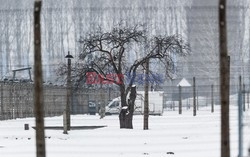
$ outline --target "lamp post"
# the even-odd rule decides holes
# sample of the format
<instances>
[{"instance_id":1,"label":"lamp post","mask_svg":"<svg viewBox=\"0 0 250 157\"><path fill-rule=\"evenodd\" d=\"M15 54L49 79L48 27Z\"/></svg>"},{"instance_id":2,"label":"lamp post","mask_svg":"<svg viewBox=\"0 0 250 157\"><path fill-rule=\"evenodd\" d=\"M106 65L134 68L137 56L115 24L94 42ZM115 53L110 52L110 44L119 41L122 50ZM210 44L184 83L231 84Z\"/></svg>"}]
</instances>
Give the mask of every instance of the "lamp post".
<instances>
[{"instance_id":1,"label":"lamp post","mask_svg":"<svg viewBox=\"0 0 250 157\"><path fill-rule=\"evenodd\" d=\"M66 116L67 126L67 130L70 130L70 117L71 111L70 107L71 109L72 99L72 90L71 86L72 88L71 81L71 59L73 58L72 54L71 56L69 51L68 50L68 55L65 56L66 59L67 57L67 96L66 111Z\"/></svg>"}]
</instances>

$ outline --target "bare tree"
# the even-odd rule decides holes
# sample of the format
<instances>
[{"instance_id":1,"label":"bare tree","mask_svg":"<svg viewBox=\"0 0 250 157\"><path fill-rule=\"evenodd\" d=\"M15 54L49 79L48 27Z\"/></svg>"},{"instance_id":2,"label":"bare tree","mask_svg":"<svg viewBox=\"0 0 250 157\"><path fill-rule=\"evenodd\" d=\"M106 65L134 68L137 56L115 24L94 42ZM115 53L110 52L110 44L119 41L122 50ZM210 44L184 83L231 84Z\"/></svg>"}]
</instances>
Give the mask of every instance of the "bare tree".
<instances>
[{"instance_id":1,"label":"bare tree","mask_svg":"<svg viewBox=\"0 0 250 157\"><path fill-rule=\"evenodd\" d=\"M87 73L87 78L99 78L97 83L108 84L114 84L118 86L120 90L121 105L122 109L119 116L120 122L120 128L133 128L132 121L133 117L136 88L133 88L133 93L131 89L136 81L136 72L139 70L145 69L143 65L148 59L153 60L159 60L161 64L165 66L167 76L171 77L171 73L173 61L171 55L173 53L184 55L189 53L189 46L179 35L167 36L155 36L149 39L147 35L146 31L142 25L137 25L132 27L124 26L121 23L108 32L104 32L100 29L96 31L88 36L80 38L80 42L82 46L82 52L76 65L72 70L75 78L78 77L77 81L81 81ZM132 48L140 49L144 51L142 55L135 57L136 52ZM129 79L125 79L123 73L127 75ZM63 70L60 69L60 74L63 75ZM127 101L127 95L130 93L129 99ZM128 59L127 55L131 55ZM96 73L88 73L90 71ZM151 76L155 78L157 78L153 75Z\"/></svg>"}]
</instances>

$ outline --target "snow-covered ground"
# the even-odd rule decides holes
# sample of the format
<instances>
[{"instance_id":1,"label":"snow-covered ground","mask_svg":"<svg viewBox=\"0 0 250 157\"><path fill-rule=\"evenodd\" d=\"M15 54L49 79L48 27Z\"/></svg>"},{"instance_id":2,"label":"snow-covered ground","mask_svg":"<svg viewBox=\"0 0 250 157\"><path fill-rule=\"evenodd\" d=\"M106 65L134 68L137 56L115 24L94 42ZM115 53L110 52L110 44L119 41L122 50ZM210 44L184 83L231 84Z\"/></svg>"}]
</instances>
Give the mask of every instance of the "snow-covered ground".
<instances>
[{"instance_id":1,"label":"snow-covered ground","mask_svg":"<svg viewBox=\"0 0 250 157\"><path fill-rule=\"evenodd\" d=\"M107 116L103 119L99 119L99 116L83 115L72 116L72 125L76 126L91 125L108 125L104 128L91 130L71 130L68 135L63 134L61 130L46 130L46 143L47 157L122 157L197 157L220 157L220 115L219 108L216 107L215 113L210 113L210 108L200 108L196 117L192 117L192 110L184 110L182 115L178 115L178 111L166 111L163 116L149 116L149 124L150 130L143 131L143 117L138 115L134 117L134 130L119 129L118 115ZM25 119L21 119L4 121L0 121L0 157L35 157L35 132L32 128L26 132L23 125L27 122L30 126L34 126L34 118L29 118ZM231 106L230 116L231 150L232 157L236 157L238 153L237 126L237 108ZM249 125L244 126L244 154L247 155L247 149L250 142ZM62 117L45 118L46 126L58 126L62 125ZM244 120L249 123L250 121L247 113Z\"/></svg>"}]
</instances>

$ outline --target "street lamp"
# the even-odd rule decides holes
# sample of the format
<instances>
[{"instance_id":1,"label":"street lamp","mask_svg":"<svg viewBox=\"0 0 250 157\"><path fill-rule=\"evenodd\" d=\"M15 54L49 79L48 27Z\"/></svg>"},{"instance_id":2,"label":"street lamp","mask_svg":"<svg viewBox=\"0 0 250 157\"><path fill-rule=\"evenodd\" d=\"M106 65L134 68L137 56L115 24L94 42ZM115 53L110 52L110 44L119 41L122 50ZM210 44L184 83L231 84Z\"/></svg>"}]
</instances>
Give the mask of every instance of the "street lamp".
<instances>
[{"instance_id":1,"label":"street lamp","mask_svg":"<svg viewBox=\"0 0 250 157\"><path fill-rule=\"evenodd\" d=\"M72 90L71 86L72 88L71 81L71 59L73 58L72 54L71 56L69 51L68 50L68 55L65 56L66 59L67 57L67 97L66 112L67 129L68 130L70 130L70 117L71 111L70 107L71 109L72 99Z\"/></svg>"}]
</instances>

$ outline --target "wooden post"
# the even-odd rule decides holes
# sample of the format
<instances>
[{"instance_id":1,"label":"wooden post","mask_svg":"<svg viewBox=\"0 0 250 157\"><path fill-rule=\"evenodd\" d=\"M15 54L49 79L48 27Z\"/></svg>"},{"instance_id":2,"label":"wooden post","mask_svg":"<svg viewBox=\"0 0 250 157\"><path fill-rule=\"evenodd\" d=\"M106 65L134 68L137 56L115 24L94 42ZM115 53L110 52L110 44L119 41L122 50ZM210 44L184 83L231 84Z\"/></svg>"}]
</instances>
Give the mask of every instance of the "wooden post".
<instances>
[{"instance_id":1,"label":"wooden post","mask_svg":"<svg viewBox=\"0 0 250 157\"><path fill-rule=\"evenodd\" d=\"M67 114L66 110L64 110L63 115L63 127L64 129L63 134L68 134L67 129L68 131L67 118Z\"/></svg>"},{"instance_id":2,"label":"wooden post","mask_svg":"<svg viewBox=\"0 0 250 157\"><path fill-rule=\"evenodd\" d=\"M102 83L101 85L101 91L100 89L101 95L100 94L101 101L100 99L101 104L99 105L101 105L98 112L99 112L100 116L100 120L101 119L105 117L105 104L107 103L104 102L105 98L104 93L105 92L102 86Z\"/></svg>"},{"instance_id":3,"label":"wooden post","mask_svg":"<svg viewBox=\"0 0 250 157\"><path fill-rule=\"evenodd\" d=\"M172 108L173 106L173 111L175 111L175 101L173 101L173 105Z\"/></svg>"},{"instance_id":4,"label":"wooden post","mask_svg":"<svg viewBox=\"0 0 250 157\"><path fill-rule=\"evenodd\" d=\"M193 116L196 116L196 88L195 81L195 77L193 77Z\"/></svg>"},{"instance_id":5,"label":"wooden post","mask_svg":"<svg viewBox=\"0 0 250 157\"><path fill-rule=\"evenodd\" d=\"M179 84L179 114L182 114L182 106L181 93L181 86Z\"/></svg>"},{"instance_id":6,"label":"wooden post","mask_svg":"<svg viewBox=\"0 0 250 157\"><path fill-rule=\"evenodd\" d=\"M7 111L8 109L7 114L7 119L11 119L13 114L11 113L13 112L12 105L13 107L12 102L13 97L12 92L12 87L13 87L12 83L9 82L8 84L9 88L8 91L9 89L9 103L8 107Z\"/></svg>"},{"instance_id":7,"label":"wooden post","mask_svg":"<svg viewBox=\"0 0 250 157\"><path fill-rule=\"evenodd\" d=\"M226 4L226 0L219 0L219 6L218 4L219 14L219 35L220 65L220 85L221 105L221 157L230 157L230 142L229 121L229 83L230 85L229 78L229 74L230 70L229 66L230 62L228 58L227 47L227 38L226 17L226 8L227 8Z\"/></svg>"},{"instance_id":8,"label":"wooden post","mask_svg":"<svg viewBox=\"0 0 250 157\"><path fill-rule=\"evenodd\" d=\"M238 102L238 148L239 152L238 157L242 157L243 149L243 131L242 133L243 129L242 131L243 126L242 124L243 108L243 104L241 103L243 103L242 99L243 101L242 92L243 94L242 89L242 80L240 75L239 78L239 87Z\"/></svg>"},{"instance_id":9,"label":"wooden post","mask_svg":"<svg viewBox=\"0 0 250 157\"><path fill-rule=\"evenodd\" d=\"M213 114L214 110L214 85L212 83L211 88L211 111Z\"/></svg>"},{"instance_id":10,"label":"wooden post","mask_svg":"<svg viewBox=\"0 0 250 157\"><path fill-rule=\"evenodd\" d=\"M197 89L196 93L197 92L196 96L197 94L196 98L197 96L197 106L196 104L197 108L197 112L199 109L199 99L198 94L199 96L198 91Z\"/></svg>"},{"instance_id":11,"label":"wooden post","mask_svg":"<svg viewBox=\"0 0 250 157\"><path fill-rule=\"evenodd\" d=\"M228 70L228 104L229 106L230 99L229 94L230 96L230 56L227 56Z\"/></svg>"},{"instance_id":12,"label":"wooden post","mask_svg":"<svg viewBox=\"0 0 250 157\"><path fill-rule=\"evenodd\" d=\"M35 75L34 84L34 91L35 89L34 98L34 107L36 118L36 153L37 157L44 157L46 156L45 147L44 125L43 101L43 84L41 55L41 40L40 21L40 15L42 2L38 0L36 0L34 4L34 53L35 51L34 58L35 62L34 69L34 77Z\"/></svg>"},{"instance_id":13,"label":"wooden post","mask_svg":"<svg viewBox=\"0 0 250 157\"><path fill-rule=\"evenodd\" d=\"M10 108L10 113L11 119L14 119L15 115L14 117L14 83L13 82L15 81L11 81L10 86L10 105L11 103Z\"/></svg>"},{"instance_id":14,"label":"wooden post","mask_svg":"<svg viewBox=\"0 0 250 157\"><path fill-rule=\"evenodd\" d=\"M247 110L246 109L245 104L245 84L243 83L242 97L243 111ZM244 81L243 80L243 82L244 82Z\"/></svg>"},{"instance_id":15,"label":"wooden post","mask_svg":"<svg viewBox=\"0 0 250 157\"><path fill-rule=\"evenodd\" d=\"M247 93L247 98L248 110L249 108L249 90Z\"/></svg>"},{"instance_id":16,"label":"wooden post","mask_svg":"<svg viewBox=\"0 0 250 157\"><path fill-rule=\"evenodd\" d=\"M149 98L148 94L149 86L149 76L148 78L149 74L149 60L147 60L146 63L146 68L145 77L146 75L145 80L145 84L144 88L145 92L144 101L144 130L148 130L148 125L149 109Z\"/></svg>"},{"instance_id":17,"label":"wooden post","mask_svg":"<svg viewBox=\"0 0 250 157\"><path fill-rule=\"evenodd\" d=\"M56 116L57 115L57 111L56 108L57 110L56 105L56 101L55 92L53 90L53 96L52 97L53 101L52 99L53 103L53 111L52 116ZM55 89L54 88L54 90L55 90Z\"/></svg>"},{"instance_id":18,"label":"wooden post","mask_svg":"<svg viewBox=\"0 0 250 157\"><path fill-rule=\"evenodd\" d=\"M110 84L108 87L108 100L111 101L111 93Z\"/></svg>"},{"instance_id":19,"label":"wooden post","mask_svg":"<svg viewBox=\"0 0 250 157\"><path fill-rule=\"evenodd\" d=\"M4 115L4 111L3 98L3 87L4 83L2 81L1 83L1 120L4 120L5 119Z\"/></svg>"},{"instance_id":20,"label":"wooden post","mask_svg":"<svg viewBox=\"0 0 250 157\"><path fill-rule=\"evenodd\" d=\"M242 99L242 78L240 74L239 79L239 92L241 93L241 97L240 98ZM242 102L242 100L240 101Z\"/></svg>"}]
</instances>

